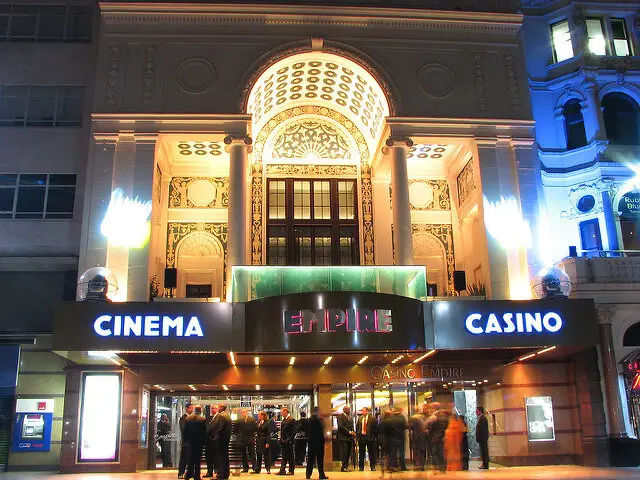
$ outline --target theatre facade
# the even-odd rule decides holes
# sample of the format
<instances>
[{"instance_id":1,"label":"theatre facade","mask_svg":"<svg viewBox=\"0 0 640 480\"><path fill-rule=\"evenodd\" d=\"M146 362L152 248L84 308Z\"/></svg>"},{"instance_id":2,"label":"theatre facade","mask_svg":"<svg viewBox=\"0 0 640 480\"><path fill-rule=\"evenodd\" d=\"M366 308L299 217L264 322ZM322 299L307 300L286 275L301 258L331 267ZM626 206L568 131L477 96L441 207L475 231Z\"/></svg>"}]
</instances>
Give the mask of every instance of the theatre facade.
<instances>
[{"instance_id":1,"label":"theatre facade","mask_svg":"<svg viewBox=\"0 0 640 480\"><path fill-rule=\"evenodd\" d=\"M268 410L276 417L284 404L308 413L314 405L333 415L349 404L355 412L367 405L377 414L397 405L410 415L423 403L440 402L466 415L473 433L476 405L484 405L490 417L492 460L505 465L562 463L607 464L610 426L621 415L615 361L611 353L611 329L588 299L533 300L532 282L537 272L550 265L545 255L544 200L520 32L523 17L510 2L495 1L474 9L468 1L454 11L437 4L403 8L166 2L101 2L95 89L91 101L91 137L83 198L77 302L61 303L55 311L51 350L66 361L63 414L52 417L62 472L127 472L157 468L156 423L165 412L174 426L187 401L229 403L234 416L243 408ZM330 464L335 448L328 441L326 459Z\"/></svg>"}]
</instances>

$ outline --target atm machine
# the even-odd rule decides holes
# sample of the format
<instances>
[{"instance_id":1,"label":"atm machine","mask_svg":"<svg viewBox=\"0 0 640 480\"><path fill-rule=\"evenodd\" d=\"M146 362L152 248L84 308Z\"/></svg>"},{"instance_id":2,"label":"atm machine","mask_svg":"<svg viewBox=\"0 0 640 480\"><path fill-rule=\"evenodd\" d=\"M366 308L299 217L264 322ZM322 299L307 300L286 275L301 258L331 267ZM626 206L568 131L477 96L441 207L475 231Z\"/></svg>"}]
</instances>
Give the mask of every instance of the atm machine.
<instances>
[{"instance_id":1,"label":"atm machine","mask_svg":"<svg viewBox=\"0 0 640 480\"><path fill-rule=\"evenodd\" d=\"M12 448L13 452L40 451L49 451L51 444L51 436L54 407L54 399L18 399L16 403L16 410L13 427Z\"/></svg>"}]
</instances>

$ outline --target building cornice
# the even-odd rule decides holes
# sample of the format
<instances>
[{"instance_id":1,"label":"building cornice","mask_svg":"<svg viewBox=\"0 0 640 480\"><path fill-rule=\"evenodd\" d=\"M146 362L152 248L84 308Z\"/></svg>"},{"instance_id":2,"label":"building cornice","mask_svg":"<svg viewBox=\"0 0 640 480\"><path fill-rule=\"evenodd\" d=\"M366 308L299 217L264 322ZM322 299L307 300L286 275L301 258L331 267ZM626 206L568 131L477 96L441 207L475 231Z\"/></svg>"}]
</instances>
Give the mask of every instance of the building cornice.
<instances>
[{"instance_id":1,"label":"building cornice","mask_svg":"<svg viewBox=\"0 0 640 480\"><path fill-rule=\"evenodd\" d=\"M95 113L91 114L92 122L92 130L95 138L121 132L129 132L134 135L139 136L146 134L196 133L217 133L237 135L249 135L251 126L251 115L241 114L173 114L151 113Z\"/></svg>"},{"instance_id":2,"label":"building cornice","mask_svg":"<svg viewBox=\"0 0 640 480\"><path fill-rule=\"evenodd\" d=\"M484 137L492 137L529 138L533 138L535 122L531 120L475 118L438 118L410 117L390 117L385 120L392 136L406 136L410 137L431 136L441 136L465 138Z\"/></svg>"},{"instance_id":3,"label":"building cornice","mask_svg":"<svg viewBox=\"0 0 640 480\"><path fill-rule=\"evenodd\" d=\"M138 25L142 24L157 25L244 25L251 26L306 25L333 26L375 29L387 28L394 29L420 29L461 31L482 33L513 34L517 33L522 23L523 16L519 14L413 9L395 9L375 7L341 7L313 6L269 5L234 5L230 4L160 3L155 4L137 3L104 3L100 4L103 21L109 25Z\"/></svg>"}]
</instances>

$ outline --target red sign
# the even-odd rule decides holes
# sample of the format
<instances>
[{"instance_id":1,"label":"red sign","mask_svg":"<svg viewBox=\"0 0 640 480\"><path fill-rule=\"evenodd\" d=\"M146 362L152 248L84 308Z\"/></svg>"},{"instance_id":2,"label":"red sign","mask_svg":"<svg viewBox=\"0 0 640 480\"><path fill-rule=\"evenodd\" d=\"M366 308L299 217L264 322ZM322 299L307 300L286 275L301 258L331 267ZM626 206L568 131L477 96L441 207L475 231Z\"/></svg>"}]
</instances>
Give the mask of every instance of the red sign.
<instances>
[{"instance_id":1,"label":"red sign","mask_svg":"<svg viewBox=\"0 0 640 480\"><path fill-rule=\"evenodd\" d=\"M46 402L38 402L37 407L38 411L42 411L46 410L47 407Z\"/></svg>"}]
</instances>

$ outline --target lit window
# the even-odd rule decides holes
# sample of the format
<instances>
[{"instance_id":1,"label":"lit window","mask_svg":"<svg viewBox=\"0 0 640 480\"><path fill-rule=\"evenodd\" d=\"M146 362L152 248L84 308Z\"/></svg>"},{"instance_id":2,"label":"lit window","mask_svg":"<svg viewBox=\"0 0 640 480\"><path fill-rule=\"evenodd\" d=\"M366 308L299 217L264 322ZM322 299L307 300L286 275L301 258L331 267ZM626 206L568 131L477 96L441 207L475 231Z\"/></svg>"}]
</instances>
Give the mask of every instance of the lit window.
<instances>
[{"instance_id":1,"label":"lit window","mask_svg":"<svg viewBox=\"0 0 640 480\"><path fill-rule=\"evenodd\" d=\"M556 62L561 62L574 56L574 55L568 21L564 20L551 25L552 40L555 59Z\"/></svg>"},{"instance_id":2,"label":"lit window","mask_svg":"<svg viewBox=\"0 0 640 480\"><path fill-rule=\"evenodd\" d=\"M606 55L606 44L605 37L601 20L598 18L587 18L586 22L588 38L588 47L590 52L596 55Z\"/></svg>"},{"instance_id":3,"label":"lit window","mask_svg":"<svg viewBox=\"0 0 640 480\"><path fill-rule=\"evenodd\" d=\"M624 19L611 19L611 25L613 40L613 51L614 55L619 56L626 56L630 54L629 44Z\"/></svg>"}]
</instances>

